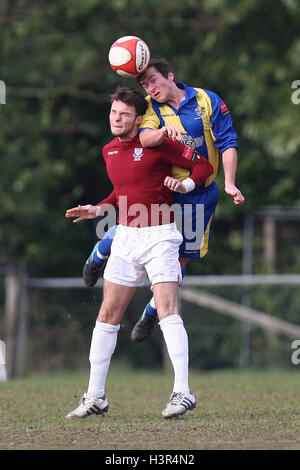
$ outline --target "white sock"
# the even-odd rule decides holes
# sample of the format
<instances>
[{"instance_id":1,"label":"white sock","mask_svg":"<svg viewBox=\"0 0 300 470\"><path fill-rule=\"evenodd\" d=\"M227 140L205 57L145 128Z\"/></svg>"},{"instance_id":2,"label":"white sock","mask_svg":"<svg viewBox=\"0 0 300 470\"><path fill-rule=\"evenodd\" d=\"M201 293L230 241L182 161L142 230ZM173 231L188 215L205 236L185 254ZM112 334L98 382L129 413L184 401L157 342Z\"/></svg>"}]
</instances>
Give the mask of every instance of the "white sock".
<instances>
[{"instance_id":1,"label":"white sock","mask_svg":"<svg viewBox=\"0 0 300 470\"><path fill-rule=\"evenodd\" d=\"M152 308L156 309L156 307L154 297L152 297L150 301L150 304Z\"/></svg>"},{"instance_id":2,"label":"white sock","mask_svg":"<svg viewBox=\"0 0 300 470\"><path fill-rule=\"evenodd\" d=\"M96 321L96 322L92 337L89 357L90 363L90 376L87 394L92 397L100 397L104 395L106 378L110 363L111 357L115 349L117 340L118 330L120 329L120 325L113 325Z\"/></svg>"},{"instance_id":3,"label":"white sock","mask_svg":"<svg viewBox=\"0 0 300 470\"><path fill-rule=\"evenodd\" d=\"M159 324L162 331L169 355L174 371L174 381L173 392L179 392L188 393L190 390L188 380L188 364L189 360L188 341L188 337L180 315L176 314L172 314L160 320Z\"/></svg>"}]
</instances>

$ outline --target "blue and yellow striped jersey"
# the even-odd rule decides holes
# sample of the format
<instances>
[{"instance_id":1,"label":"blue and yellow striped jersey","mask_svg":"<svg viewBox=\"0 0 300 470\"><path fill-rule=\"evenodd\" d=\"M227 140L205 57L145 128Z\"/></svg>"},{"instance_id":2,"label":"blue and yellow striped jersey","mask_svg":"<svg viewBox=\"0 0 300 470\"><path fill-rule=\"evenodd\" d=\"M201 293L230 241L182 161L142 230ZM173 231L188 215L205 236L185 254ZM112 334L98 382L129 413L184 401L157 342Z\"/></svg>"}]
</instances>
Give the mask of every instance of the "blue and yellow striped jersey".
<instances>
[{"instance_id":1,"label":"blue and yellow striped jersey","mask_svg":"<svg viewBox=\"0 0 300 470\"><path fill-rule=\"evenodd\" d=\"M145 97L148 103L148 108L140 126L140 132L146 129L157 129L164 126L177 126L179 129L187 131L187 135L183 136L182 142L186 145L190 146L194 148L207 158L214 168L214 173L206 180L205 187L214 181L217 173L220 153L231 147L237 147L237 135L233 127L231 116L229 111L223 100L215 93L204 89L191 87L181 82L175 84L180 88L185 90L185 98L181 102L178 110L167 103L158 103L149 96ZM178 167L173 167L173 177L182 180L188 176L188 171Z\"/></svg>"}]
</instances>

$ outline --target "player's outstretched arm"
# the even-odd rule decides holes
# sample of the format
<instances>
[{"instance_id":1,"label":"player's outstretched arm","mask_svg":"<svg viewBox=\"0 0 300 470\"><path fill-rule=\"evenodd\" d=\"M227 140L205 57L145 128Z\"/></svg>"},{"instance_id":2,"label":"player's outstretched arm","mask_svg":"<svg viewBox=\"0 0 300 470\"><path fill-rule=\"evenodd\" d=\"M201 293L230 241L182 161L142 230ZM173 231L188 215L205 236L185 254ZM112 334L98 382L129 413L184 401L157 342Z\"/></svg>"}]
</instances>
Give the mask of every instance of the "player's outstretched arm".
<instances>
[{"instance_id":1,"label":"player's outstretched arm","mask_svg":"<svg viewBox=\"0 0 300 470\"><path fill-rule=\"evenodd\" d=\"M67 218L77 218L72 222L78 222L83 220L96 218L96 217L100 215L101 208L98 206L94 206L89 204L84 206L78 205L77 207L69 209L66 211L65 216Z\"/></svg>"}]
</instances>

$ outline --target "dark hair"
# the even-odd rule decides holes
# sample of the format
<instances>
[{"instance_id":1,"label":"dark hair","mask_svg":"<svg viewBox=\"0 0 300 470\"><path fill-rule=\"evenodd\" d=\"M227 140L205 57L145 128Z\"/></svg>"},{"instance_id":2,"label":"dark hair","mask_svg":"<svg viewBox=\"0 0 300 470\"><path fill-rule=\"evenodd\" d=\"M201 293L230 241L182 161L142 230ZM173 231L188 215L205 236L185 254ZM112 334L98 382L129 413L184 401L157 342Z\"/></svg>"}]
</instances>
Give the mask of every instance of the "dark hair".
<instances>
[{"instance_id":1,"label":"dark hair","mask_svg":"<svg viewBox=\"0 0 300 470\"><path fill-rule=\"evenodd\" d=\"M115 93L111 95L111 103L116 100L116 101L120 101L130 106L135 106L137 116L141 116L145 114L147 107L147 103L144 96L140 90L135 88L118 87L115 92Z\"/></svg>"},{"instance_id":2,"label":"dark hair","mask_svg":"<svg viewBox=\"0 0 300 470\"><path fill-rule=\"evenodd\" d=\"M166 59L162 58L157 59L153 57L150 61L148 66L146 70L150 67L153 67L159 72L166 78L168 78L168 75L170 72L174 74L173 68L172 67ZM140 82L145 72L138 77L138 81Z\"/></svg>"}]
</instances>

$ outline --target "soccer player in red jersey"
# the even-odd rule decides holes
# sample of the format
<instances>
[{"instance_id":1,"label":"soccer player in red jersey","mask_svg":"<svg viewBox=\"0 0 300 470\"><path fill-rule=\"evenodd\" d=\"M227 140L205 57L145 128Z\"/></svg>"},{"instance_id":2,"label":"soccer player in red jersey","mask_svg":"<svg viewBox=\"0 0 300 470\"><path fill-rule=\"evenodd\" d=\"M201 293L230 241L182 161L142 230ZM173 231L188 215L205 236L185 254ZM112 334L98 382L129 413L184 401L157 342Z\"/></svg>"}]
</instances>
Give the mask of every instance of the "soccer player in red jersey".
<instances>
[{"instance_id":1,"label":"soccer player in red jersey","mask_svg":"<svg viewBox=\"0 0 300 470\"><path fill-rule=\"evenodd\" d=\"M111 248L111 253L104 272L103 300L92 336L90 352L90 377L87 393L81 398L79 406L68 414L66 418L81 417L107 412L109 406L105 393L105 384L111 358L115 348L121 319L138 286L142 286L149 279L152 286L161 329L174 370L174 381L172 394L162 414L165 419L183 414L195 407L196 400L189 387L188 374L188 337L178 310L177 299L178 286L181 281L181 269L179 261L179 247L183 238L176 226L171 208L173 204L173 191L186 193L204 182L213 172L212 165L200 154L178 142L167 139L158 146L151 148L144 148L139 141L138 132L142 117L146 110L146 101L138 89L119 88L113 96L110 114L110 127L115 139L102 149L108 175L113 184L114 189L110 196L96 206L92 205L79 206L66 211L66 217L74 218L74 222L97 217L109 208L119 207L119 222ZM172 168L175 164L190 171L190 175L181 182L170 176Z\"/></svg>"}]
</instances>

